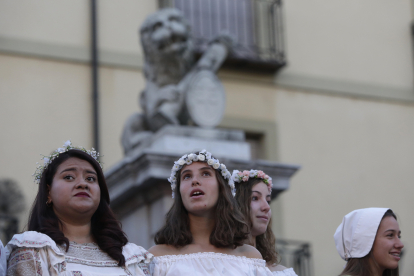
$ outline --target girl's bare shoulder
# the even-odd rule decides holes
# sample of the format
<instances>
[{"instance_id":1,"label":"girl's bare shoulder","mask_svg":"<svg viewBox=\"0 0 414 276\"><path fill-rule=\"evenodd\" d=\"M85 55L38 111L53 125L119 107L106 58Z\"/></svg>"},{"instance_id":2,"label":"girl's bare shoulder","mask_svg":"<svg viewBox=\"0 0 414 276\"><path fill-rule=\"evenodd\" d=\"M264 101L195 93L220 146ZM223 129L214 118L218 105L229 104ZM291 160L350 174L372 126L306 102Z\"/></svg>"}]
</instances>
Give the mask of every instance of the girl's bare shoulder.
<instances>
[{"instance_id":1,"label":"girl's bare shoulder","mask_svg":"<svg viewBox=\"0 0 414 276\"><path fill-rule=\"evenodd\" d=\"M175 255L179 254L179 250L175 247L171 245L161 244L157 245L155 245L148 249L149 252L155 256L174 255Z\"/></svg>"},{"instance_id":2,"label":"girl's bare shoulder","mask_svg":"<svg viewBox=\"0 0 414 276\"><path fill-rule=\"evenodd\" d=\"M245 244L241 246L240 246L235 249L236 250L235 255L242 256L244 256L248 258L255 258L262 259L262 256L260 252L254 247L250 245L246 244Z\"/></svg>"}]
</instances>

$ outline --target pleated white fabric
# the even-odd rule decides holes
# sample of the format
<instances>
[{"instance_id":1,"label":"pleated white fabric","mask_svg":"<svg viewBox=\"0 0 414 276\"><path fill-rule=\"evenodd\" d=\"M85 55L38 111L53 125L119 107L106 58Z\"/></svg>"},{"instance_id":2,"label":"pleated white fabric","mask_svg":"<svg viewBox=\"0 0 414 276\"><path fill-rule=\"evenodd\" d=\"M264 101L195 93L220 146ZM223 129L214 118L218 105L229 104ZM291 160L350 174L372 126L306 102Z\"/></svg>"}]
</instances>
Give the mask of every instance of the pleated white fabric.
<instances>
[{"instance_id":1,"label":"pleated white fabric","mask_svg":"<svg viewBox=\"0 0 414 276\"><path fill-rule=\"evenodd\" d=\"M235 275L250 276L273 276L272 272L267 268L264 260L248 258L241 256L237 256L211 252L205 252L201 253L197 253L181 255L169 255L154 257L150 265L150 271L152 276L181 276L185 275L198 276L217 276L222 275L231 276Z\"/></svg>"}]
</instances>

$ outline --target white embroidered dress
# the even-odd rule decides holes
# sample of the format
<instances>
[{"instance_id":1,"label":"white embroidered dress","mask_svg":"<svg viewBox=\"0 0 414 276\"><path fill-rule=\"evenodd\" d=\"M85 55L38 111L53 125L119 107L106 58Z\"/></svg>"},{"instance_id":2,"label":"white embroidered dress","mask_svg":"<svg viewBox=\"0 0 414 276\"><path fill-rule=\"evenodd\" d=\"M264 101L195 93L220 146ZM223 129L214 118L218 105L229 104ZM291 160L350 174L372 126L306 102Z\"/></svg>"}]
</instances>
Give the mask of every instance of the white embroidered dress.
<instances>
[{"instance_id":1,"label":"white embroidered dress","mask_svg":"<svg viewBox=\"0 0 414 276\"><path fill-rule=\"evenodd\" d=\"M152 276L183 276L187 275L196 276L217 276L222 275L231 276L235 275L252 276L274 276L266 267L265 261L261 259L255 259L218 253L208 252L204 252L202 253L197 253L181 255L169 255L154 257L150 265L150 271Z\"/></svg>"},{"instance_id":2,"label":"white embroidered dress","mask_svg":"<svg viewBox=\"0 0 414 276\"><path fill-rule=\"evenodd\" d=\"M0 276L5 276L6 274L7 267L6 258L6 254L5 249L0 239Z\"/></svg>"},{"instance_id":3,"label":"white embroidered dress","mask_svg":"<svg viewBox=\"0 0 414 276\"><path fill-rule=\"evenodd\" d=\"M287 269L286 269L282 271L274 271L272 272L274 276L299 276L294 272L293 268L289 268Z\"/></svg>"},{"instance_id":4,"label":"white embroidered dress","mask_svg":"<svg viewBox=\"0 0 414 276\"><path fill-rule=\"evenodd\" d=\"M87 276L110 275L116 276L127 275L137 275L142 276L149 275L149 264L153 256L147 251L141 247L131 243L124 246L122 252L125 258L126 263L125 267L118 267L117 262L99 248L96 243L78 244L71 241L68 252L65 251L65 246L59 246L47 235L33 231L28 231L21 234L14 235L12 239L7 245L7 249L9 253L7 275L60 276Z\"/></svg>"}]
</instances>

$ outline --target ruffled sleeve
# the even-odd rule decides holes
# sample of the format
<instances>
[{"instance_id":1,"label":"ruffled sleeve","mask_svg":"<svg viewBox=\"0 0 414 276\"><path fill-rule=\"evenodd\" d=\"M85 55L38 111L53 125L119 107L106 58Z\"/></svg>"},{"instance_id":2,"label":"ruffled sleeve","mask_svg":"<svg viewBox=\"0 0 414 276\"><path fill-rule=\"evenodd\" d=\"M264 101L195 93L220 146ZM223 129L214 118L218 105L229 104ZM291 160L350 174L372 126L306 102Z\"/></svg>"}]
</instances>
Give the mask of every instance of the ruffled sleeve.
<instances>
[{"instance_id":1,"label":"ruffled sleeve","mask_svg":"<svg viewBox=\"0 0 414 276\"><path fill-rule=\"evenodd\" d=\"M133 243L127 243L123 248L123 254L125 258L127 269L134 275L138 275L147 276L151 275L149 269L149 265L153 258L153 255L146 250L144 248Z\"/></svg>"},{"instance_id":2,"label":"ruffled sleeve","mask_svg":"<svg viewBox=\"0 0 414 276\"><path fill-rule=\"evenodd\" d=\"M8 262L7 275L31 275L42 276L46 275L55 276L66 269L66 265L64 253L59 249L54 241L48 235L33 231L28 231L21 234L14 235L11 241L6 245L7 256Z\"/></svg>"},{"instance_id":3,"label":"ruffled sleeve","mask_svg":"<svg viewBox=\"0 0 414 276\"><path fill-rule=\"evenodd\" d=\"M299 276L294 272L293 268L289 268L281 271L274 271L272 272L274 276Z\"/></svg>"},{"instance_id":4,"label":"ruffled sleeve","mask_svg":"<svg viewBox=\"0 0 414 276\"><path fill-rule=\"evenodd\" d=\"M0 276L5 276L6 274L7 265L6 260L6 252L4 247L0 239Z\"/></svg>"}]
</instances>

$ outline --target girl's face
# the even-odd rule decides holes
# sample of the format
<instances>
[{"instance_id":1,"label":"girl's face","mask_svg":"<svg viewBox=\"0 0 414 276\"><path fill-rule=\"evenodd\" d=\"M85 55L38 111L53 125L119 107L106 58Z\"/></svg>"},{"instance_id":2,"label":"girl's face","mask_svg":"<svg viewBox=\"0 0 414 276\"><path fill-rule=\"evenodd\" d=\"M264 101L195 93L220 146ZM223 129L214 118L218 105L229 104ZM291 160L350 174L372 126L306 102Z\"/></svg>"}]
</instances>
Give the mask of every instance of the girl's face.
<instances>
[{"instance_id":1,"label":"girl's face","mask_svg":"<svg viewBox=\"0 0 414 276\"><path fill-rule=\"evenodd\" d=\"M379 266L381 270L390 269L394 269L398 267L398 263L400 259L400 255L403 247L404 246L401 241L401 232L397 221L393 216L388 216L383 218L378 229L374 242L372 250L372 255L375 261Z\"/></svg>"},{"instance_id":2,"label":"girl's face","mask_svg":"<svg viewBox=\"0 0 414 276\"><path fill-rule=\"evenodd\" d=\"M85 216L90 219L97 209L100 202L100 189L96 172L92 165L88 162L79 158L71 157L58 166L51 185L48 200L52 202L55 214L61 219L65 220L72 219L76 219L80 216Z\"/></svg>"},{"instance_id":3,"label":"girl's face","mask_svg":"<svg viewBox=\"0 0 414 276\"><path fill-rule=\"evenodd\" d=\"M214 168L203 162L194 162L191 164L183 167L180 176L180 192L183 203L184 206L189 213L196 215L206 215L214 211L215 207L216 207L219 195L219 187Z\"/></svg>"},{"instance_id":4,"label":"girl's face","mask_svg":"<svg viewBox=\"0 0 414 276\"><path fill-rule=\"evenodd\" d=\"M255 237L264 233L267 229L271 215L270 202L271 198L271 194L268 189L268 186L264 182L260 182L252 187L252 191L250 207L250 218L252 223L252 227L251 232L252 236Z\"/></svg>"}]
</instances>

